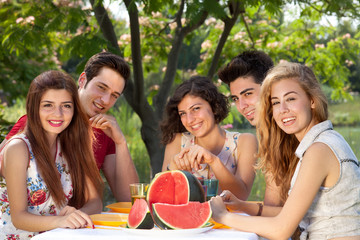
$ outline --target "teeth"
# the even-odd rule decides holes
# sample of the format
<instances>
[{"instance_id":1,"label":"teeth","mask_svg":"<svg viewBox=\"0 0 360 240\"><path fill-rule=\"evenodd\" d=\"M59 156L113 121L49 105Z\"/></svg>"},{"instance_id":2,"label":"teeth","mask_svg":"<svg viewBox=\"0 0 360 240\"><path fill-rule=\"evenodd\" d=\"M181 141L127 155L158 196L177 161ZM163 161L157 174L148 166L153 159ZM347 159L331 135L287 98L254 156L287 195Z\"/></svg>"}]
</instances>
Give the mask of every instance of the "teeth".
<instances>
[{"instance_id":1,"label":"teeth","mask_svg":"<svg viewBox=\"0 0 360 240\"><path fill-rule=\"evenodd\" d=\"M50 121L51 123L55 124L59 124L63 121Z\"/></svg>"},{"instance_id":2,"label":"teeth","mask_svg":"<svg viewBox=\"0 0 360 240\"><path fill-rule=\"evenodd\" d=\"M284 119L283 120L284 123L288 122L292 120L295 120L295 117L293 117Z\"/></svg>"},{"instance_id":3,"label":"teeth","mask_svg":"<svg viewBox=\"0 0 360 240\"><path fill-rule=\"evenodd\" d=\"M254 111L252 111L247 114L245 115L247 116L251 115Z\"/></svg>"},{"instance_id":4,"label":"teeth","mask_svg":"<svg viewBox=\"0 0 360 240\"><path fill-rule=\"evenodd\" d=\"M192 128L197 128L201 126L201 124L195 124L197 125L193 125Z\"/></svg>"},{"instance_id":5,"label":"teeth","mask_svg":"<svg viewBox=\"0 0 360 240\"><path fill-rule=\"evenodd\" d=\"M103 107L97 103L95 101L94 104L97 108L102 109L103 109Z\"/></svg>"}]
</instances>

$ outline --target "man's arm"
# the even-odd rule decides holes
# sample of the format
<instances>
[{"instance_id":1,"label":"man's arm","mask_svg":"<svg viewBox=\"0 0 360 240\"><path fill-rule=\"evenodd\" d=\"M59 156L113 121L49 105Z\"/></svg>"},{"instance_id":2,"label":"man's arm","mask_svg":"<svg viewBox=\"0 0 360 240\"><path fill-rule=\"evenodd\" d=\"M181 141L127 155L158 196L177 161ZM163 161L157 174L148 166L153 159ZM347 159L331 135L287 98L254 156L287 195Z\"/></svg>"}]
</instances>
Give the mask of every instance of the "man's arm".
<instances>
[{"instance_id":1,"label":"man's arm","mask_svg":"<svg viewBox=\"0 0 360 240\"><path fill-rule=\"evenodd\" d=\"M131 201L129 186L130 183L134 183L139 182L138 175L133 162L130 156L130 153L127 146L126 142L122 145L116 145L116 154L111 154L106 156L103 166L103 171L106 178L113 194L118 202L126 202Z\"/></svg>"},{"instance_id":2,"label":"man's arm","mask_svg":"<svg viewBox=\"0 0 360 240\"><path fill-rule=\"evenodd\" d=\"M131 158L129 150L127 144L126 140L116 120L113 116L103 114L99 114L89 119L93 127L102 129L104 133L114 141L115 145L115 154L110 154L105 157L104 163L102 169L110 187L117 201L131 201L129 186L130 183L134 183L139 181L138 175L134 164Z\"/></svg>"}]
</instances>

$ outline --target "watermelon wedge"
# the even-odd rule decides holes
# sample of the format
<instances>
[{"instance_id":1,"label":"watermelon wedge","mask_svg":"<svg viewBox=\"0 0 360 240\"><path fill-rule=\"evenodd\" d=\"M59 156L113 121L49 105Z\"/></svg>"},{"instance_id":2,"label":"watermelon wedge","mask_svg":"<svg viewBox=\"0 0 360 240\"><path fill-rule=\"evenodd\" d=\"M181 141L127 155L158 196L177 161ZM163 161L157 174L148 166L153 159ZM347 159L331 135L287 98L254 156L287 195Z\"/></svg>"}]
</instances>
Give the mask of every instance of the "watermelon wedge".
<instances>
[{"instance_id":1,"label":"watermelon wedge","mask_svg":"<svg viewBox=\"0 0 360 240\"><path fill-rule=\"evenodd\" d=\"M143 229L151 229L154 227L154 223L151 215L149 210L147 202L143 199L136 199L129 213L127 225L128 228Z\"/></svg>"},{"instance_id":2,"label":"watermelon wedge","mask_svg":"<svg viewBox=\"0 0 360 240\"><path fill-rule=\"evenodd\" d=\"M194 201L205 202L205 194L203 189L200 183L196 177L187 171L175 170L173 171L161 172L155 175L154 179L150 183L147 194L147 199L149 206L151 212L152 210L152 204L157 203L180 204L185 204L190 201Z\"/></svg>"},{"instance_id":3,"label":"watermelon wedge","mask_svg":"<svg viewBox=\"0 0 360 240\"><path fill-rule=\"evenodd\" d=\"M206 202L202 203L198 202L190 202L186 204L174 205L175 204L157 203L153 204L153 216L158 226L162 229L183 229L198 228L202 227L210 220L212 213L210 205L210 202Z\"/></svg>"}]
</instances>

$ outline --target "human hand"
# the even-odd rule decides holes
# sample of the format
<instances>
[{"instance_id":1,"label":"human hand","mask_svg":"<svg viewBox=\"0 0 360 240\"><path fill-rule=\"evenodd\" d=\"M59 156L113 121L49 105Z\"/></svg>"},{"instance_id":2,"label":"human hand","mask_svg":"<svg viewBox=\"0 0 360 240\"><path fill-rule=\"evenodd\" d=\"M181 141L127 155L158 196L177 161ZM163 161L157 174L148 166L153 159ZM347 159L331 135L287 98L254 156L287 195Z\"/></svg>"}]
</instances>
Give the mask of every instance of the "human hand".
<instances>
[{"instance_id":1,"label":"human hand","mask_svg":"<svg viewBox=\"0 0 360 240\"><path fill-rule=\"evenodd\" d=\"M75 212L77 209L73 207L69 206L66 206L59 212L58 216L63 216L73 213L71 212Z\"/></svg>"},{"instance_id":2,"label":"human hand","mask_svg":"<svg viewBox=\"0 0 360 240\"><path fill-rule=\"evenodd\" d=\"M191 163L190 162L186 156L185 157L182 155L183 149L179 154L175 155L171 161L170 166L171 169L174 169L174 167L179 170L192 171Z\"/></svg>"},{"instance_id":3,"label":"human hand","mask_svg":"<svg viewBox=\"0 0 360 240\"><path fill-rule=\"evenodd\" d=\"M192 169L193 167L196 171L200 169L202 169L201 168L200 164L205 163L210 165L216 161L217 157L218 156L216 156L206 149L198 145L192 145L192 146L182 149L182 150L179 154L178 158L181 159L187 159L187 162L188 160Z\"/></svg>"},{"instance_id":4,"label":"human hand","mask_svg":"<svg viewBox=\"0 0 360 240\"><path fill-rule=\"evenodd\" d=\"M216 222L221 223L222 223L223 218L228 212L221 196L215 196L210 199L210 203L212 212L212 217Z\"/></svg>"},{"instance_id":5,"label":"human hand","mask_svg":"<svg viewBox=\"0 0 360 240\"><path fill-rule=\"evenodd\" d=\"M219 196L221 197L225 204L227 208L228 209L234 211L240 211L241 209L241 204L243 201L237 198L234 194L227 190L224 190Z\"/></svg>"},{"instance_id":6,"label":"human hand","mask_svg":"<svg viewBox=\"0 0 360 240\"><path fill-rule=\"evenodd\" d=\"M79 210L77 210L63 216L60 216L59 214L60 220L58 223L58 227L61 228L67 228L74 229L83 228L87 226L93 228L94 228L94 225L89 215Z\"/></svg>"},{"instance_id":7,"label":"human hand","mask_svg":"<svg viewBox=\"0 0 360 240\"><path fill-rule=\"evenodd\" d=\"M103 114L97 114L89 119L91 126L103 130L105 134L113 140L117 145L119 144L126 143L126 141L125 137L120 128L115 118L115 117L109 115Z\"/></svg>"}]
</instances>

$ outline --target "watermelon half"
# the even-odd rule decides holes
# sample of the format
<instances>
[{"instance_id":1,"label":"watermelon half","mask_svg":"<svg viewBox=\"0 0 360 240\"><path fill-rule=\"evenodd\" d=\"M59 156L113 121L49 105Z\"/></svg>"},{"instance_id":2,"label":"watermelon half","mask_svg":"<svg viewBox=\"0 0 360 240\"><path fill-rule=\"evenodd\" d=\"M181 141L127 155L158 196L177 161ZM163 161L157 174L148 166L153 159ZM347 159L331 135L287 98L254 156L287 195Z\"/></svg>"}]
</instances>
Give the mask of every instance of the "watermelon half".
<instances>
[{"instance_id":1,"label":"watermelon half","mask_svg":"<svg viewBox=\"0 0 360 240\"><path fill-rule=\"evenodd\" d=\"M155 175L154 179L150 183L147 194L147 201L149 205L150 210L152 211L152 204L157 203L180 204L185 204L190 201L194 201L205 202L205 194L200 182L196 177L189 172L180 170L175 170L171 171L161 172Z\"/></svg>"},{"instance_id":2,"label":"watermelon half","mask_svg":"<svg viewBox=\"0 0 360 240\"><path fill-rule=\"evenodd\" d=\"M129 213L127 225L128 228L143 229L152 229L154 226L154 222L150 213L147 202L143 199L136 199Z\"/></svg>"},{"instance_id":3,"label":"watermelon half","mask_svg":"<svg viewBox=\"0 0 360 240\"><path fill-rule=\"evenodd\" d=\"M162 229L183 229L198 228L202 227L210 220L212 213L210 205L210 202L206 202L202 203L198 202L188 202L190 203L177 205L162 203L157 203L153 204L153 215L158 225Z\"/></svg>"}]
</instances>

